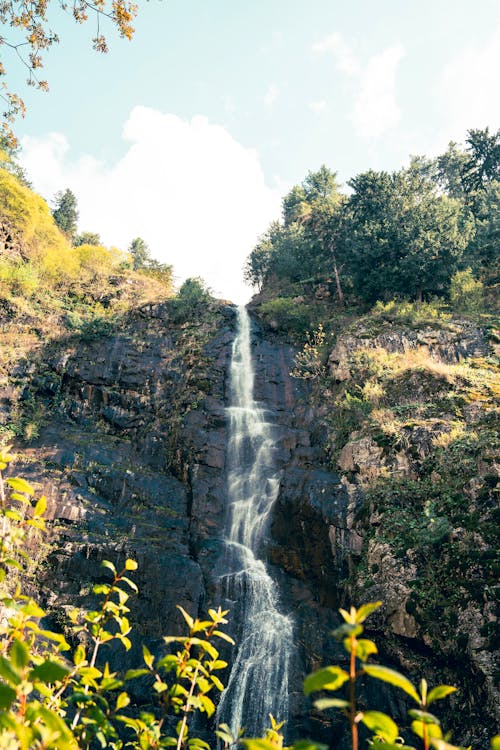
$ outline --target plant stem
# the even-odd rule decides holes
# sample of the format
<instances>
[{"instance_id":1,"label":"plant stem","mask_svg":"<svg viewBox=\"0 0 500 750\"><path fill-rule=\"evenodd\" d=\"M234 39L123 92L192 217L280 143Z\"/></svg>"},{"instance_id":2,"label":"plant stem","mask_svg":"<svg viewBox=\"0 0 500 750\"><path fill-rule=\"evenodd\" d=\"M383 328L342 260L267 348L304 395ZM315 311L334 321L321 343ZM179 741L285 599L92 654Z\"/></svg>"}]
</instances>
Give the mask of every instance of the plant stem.
<instances>
[{"instance_id":1,"label":"plant stem","mask_svg":"<svg viewBox=\"0 0 500 750\"><path fill-rule=\"evenodd\" d=\"M355 641L355 636L350 636L350 660L349 683L349 694L350 714L349 716L351 728L352 750L358 750L358 728L355 720L356 716L356 700L355 691L356 669L355 656L356 652Z\"/></svg>"},{"instance_id":2,"label":"plant stem","mask_svg":"<svg viewBox=\"0 0 500 750\"><path fill-rule=\"evenodd\" d=\"M177 745L176 750L181 750L182 745L183 741L184 731L186 726L189 709L189 701L193 694L196 683L197 675L198 677L199 666L197 665L193 675L191 679L191 684L189 693L186 702L186 706L184 710L184 714L181 725L180 730L178 734Z\"/></svg>"}]
</instances>

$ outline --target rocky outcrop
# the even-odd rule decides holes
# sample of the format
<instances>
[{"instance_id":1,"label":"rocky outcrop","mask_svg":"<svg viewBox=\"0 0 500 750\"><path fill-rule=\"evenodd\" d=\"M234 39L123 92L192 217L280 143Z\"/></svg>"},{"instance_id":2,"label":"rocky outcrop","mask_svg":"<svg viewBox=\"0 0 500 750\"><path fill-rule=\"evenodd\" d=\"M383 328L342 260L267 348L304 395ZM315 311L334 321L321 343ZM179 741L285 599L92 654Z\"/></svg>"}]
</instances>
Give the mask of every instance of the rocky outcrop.
<instances>
[{"instance_id":1,"label":"rocky outcrop","mask_svg":"<svg viewBox=\"0 0 500 750\"><path fill-rule=\"evenodd\" d=\"M438 359L447 363L456 363L467 357L480 357L488 354L488 342L484 331L468 321L462 321L443 327L432 327L428 325L415 329L388 324L380 332L374 333L362 325L357 326L353 333L340 335L329 357L329 366L332 377L340 382L349 378L349 360L352 354L363 349L382 349L390 354L406 352L423 348Z\"/></svg>"},{"instance_id":2,"label":"rocky outcrop","mask_svg":"<svg viewBox=\"0 0 500 750\"><path fill-rule=\"evenodd\" d=\"M53 618L62 623L67 605L90 606L91 583L101 578L100 561L106 557L119 563L128 555L138 560L139 597L132 601L132 619L140 636L131 659L140 662L140 638L156 649L163 633L177 633L182 626L176 604L195 614L215 603L225 548L221 540L226 506L225 455L227 440L228 366L234 334L234 309L222 306L211 317L191 324L172 324L168 304L142 306L106 335L71 339L45 349L38 363L18 362L0 396L0 416L6 423L15 411L42 405L38 436L25 452L26 462L20 471L47 495L52 537L40 581ZM336 472L327 458L329 403L313 404L307 382L290 377L295 350L255 324L253 343L256 397L271 414L281 486L272 519L266 555L282 594L282 609L294 617L296 648L291 674L292 695L289 737L308 736L343 747L343 719L314 712L302 692L303 675L327 663L345 664L346 652L328 635L338 622L337 607L380 598L386 603L372 625L384 660L419 679L423 672L433 681L463 682L463 704L471 708L472 725L455 740L486 739L487 730L477 731L478 711L473 707L487 700L493 710L492 658L485 641L485 624L493 624L493 611L471 605L460 611L457 632L471 636L446 650L445 638L421 620L413 586L421 560L410 551L399 557L383 536L368 531L381 528L381 511L366 501L366 485L376 476L393 473L412 478L440 435L450 428L442 417L431 423L407 425L407 440L389 448L381 437L353 429L339 452ZM349 361L353 353L365 347L400 353L423 346L449 363L471 354L485 354L486 341L480 329L467 325L462 331L387 331L371 340L356 334L340 337L330 357L331 374L337 383L351 376ZM375 695L368 684L364 689L371 705L385 704L404 725L405 705L388 692ZM485 408L469 406L465 417L471 425L482 424ZM482 504L484 482L466 489L474 503ZM491 477L495 461L483 458L482 476ZM462 650L466 656L460 677L455 666ZM443 666L442 652L450 664Z\"/></svg>"}]
</instances>

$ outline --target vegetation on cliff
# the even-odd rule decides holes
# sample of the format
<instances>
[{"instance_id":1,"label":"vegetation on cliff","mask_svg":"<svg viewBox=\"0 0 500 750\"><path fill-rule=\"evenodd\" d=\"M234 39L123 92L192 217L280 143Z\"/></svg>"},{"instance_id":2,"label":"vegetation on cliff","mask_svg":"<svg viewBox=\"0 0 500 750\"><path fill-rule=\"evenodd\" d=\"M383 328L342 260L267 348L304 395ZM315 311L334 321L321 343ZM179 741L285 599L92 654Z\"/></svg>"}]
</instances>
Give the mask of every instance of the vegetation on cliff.
<instances>
[{"instance_id":1,"label":"vegetation on cliff","mask_svg":"<svg viewBox=\"0 0 500 750\"><path fill-rule=\"evenodd\" d=\"M178 750L211 750L208 742L190 734L192 716L198 711L210 718L216 711L210 692L225 688L216 673L227 666L215 646L217 639L234 643L222 629L227 612L209 608L206 619L192 618L182 607L178 607L190 632L186 635L164 637L162 652L155 655L144 645L142 650L144 667L120 673L112 671L103 652L118 641L128 652L132 646L128 601L131 592L139 592L129 573L138 569L135 559L126 558L121 572L107 559L102 564L112 575L92 588L96 608L87 612L72 607L62 628L56 631L42 626L46 613L33 598L25 595L16 580L28 558L27 548L38 540L32 536L45 532L46 497L36 499L34 488L20 476L5 479L2 473L14 457L5 449L0 455L0 603L3 609L0 627L0 746L13 749L80 750L94 748L150 748L174 747ZM305 678L304 693L336 691L346 685L344 698L321 698L314 703L319 710L340 709L350 723L352 750L359 750L358 730L363 724L371 736L371 746L383 743L384 747L415 749L404 745L396 721L378 710L362 710L357 703L356 686L365 675L401 689L413 699L419 708L410 710L412 732L421 739L424 750L458 750L443 733L439 719L428 710L430 705L456 691L453 686L439 685L428 691L427 681L422 678L419 692L403 674L378 664L368 664L368 659L379 651L373 640L358 637L364 632L363 622L381 605L381 601L341 611L344 622L333 634L349 653L349 672L338 666L326 666ZM282 723L270 716L271 726L262 739L243 738L244 728L234 737L227 725L220 725L215 733L228 749L243 743L247 750L280 750L283 746ZM153 707L148 711L133 709L128 689L130 681L147 677ZM301 739L293 745L294 750L325 750L325 746Z\"/></svg>"},{"instance_id":2,"label":"vegetation on cliff","mask_svg":"<svg viewBox=\"0 0 500 750\"><path fill-rule=\"evenodd\" d=\"M359 550L351 550L344 574L344 590L350 600L384 599L390 616L384 630L384 649L394 660L444 664L448 680L454 680L453 662L463 660L463 683L481 683L488 719L470 699L466 709L475 728L468 736L471 742L487 726L493 727L497 711L494 660L499 640L494 605L498 574L498 345L498 256L500 205L500 134L469 130L465 148L451 143L446 153L434 159L412 158L410 166L393 173L367 171L349 182L350 194L341 192L333 173L324 167L310 174L283 199L282 222L273 224L248 257L245 274L259 290L251 305L265 327L301 345L292 374L310 382L310 398L318 420L317 432L325 466L339 473L356 506L351 529L362 541Z\"/></svg>"}]
</instances>

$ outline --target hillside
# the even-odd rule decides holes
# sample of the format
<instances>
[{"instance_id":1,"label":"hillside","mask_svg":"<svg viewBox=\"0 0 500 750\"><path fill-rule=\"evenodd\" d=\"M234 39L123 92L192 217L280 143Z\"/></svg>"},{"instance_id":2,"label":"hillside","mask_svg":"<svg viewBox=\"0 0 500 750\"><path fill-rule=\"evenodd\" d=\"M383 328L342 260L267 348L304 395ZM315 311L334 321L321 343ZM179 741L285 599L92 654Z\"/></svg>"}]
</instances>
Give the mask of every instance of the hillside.
<instances>
[{"instance_id":1,"label":"hillside","mask_svg":"<svg viewBox=\"0 0 500 750\"><path fill-rule=\"evenodd\" d=\"M268 265L251 305L255 397L272 419L280 484L265 552L286 613L293 615L296 646L291 663L289 734L343 747L347 737L341 715L314 710L302 691L303 677L322 664L346 662L347 656L328 634L339 624L338 607L380 599L385 603L369 629L379 644L381 659L413 677L459 686L443 715L456 743L487 749L499 713L495 690L496 620L493 597L497 578L498 388L498 322L491 307L496 281L493 267L475 245L476 273L450 266L443 275L459 289L454 298L447 286L438 299L418 284L411 302L391 298L373 304L350 275L340 300L335 274L296 279L290 272L290 244L280 236L277 266ZM1 334L0 431L4 444L14 444L18 457L14 470L47 496L48 536L32 535L25 583L47 608L49 625L74 639L67 615L73 605L81 611L94 607L93 581L104 581L101 560L137 559L139 594L130 607L138 638L128 654L116 647L109 651L113 670L142 664L142 641L156 654L163 653L162 635L182 632L177 603L195 617L224 601L219 582L224 575L223 531L227 497L226 464L231 349L235 334L235 307L211 298L199 281L186 282L177 295L150 275L133 270L125 253L96 245L73 247L56 227L46 204L10 173L0 169L3 244L0 261ZM374 695L407 732L406 704L385 688ZM134 708L152 709L149 686L141 679L131 691ZM306 249L312 255L312 228L288 226L297 235L310 231ZM375 691L365 684L362 700L372 701ZM239 622L230 622L230 632L238 639Z\"/></svg>"}]
</instances>

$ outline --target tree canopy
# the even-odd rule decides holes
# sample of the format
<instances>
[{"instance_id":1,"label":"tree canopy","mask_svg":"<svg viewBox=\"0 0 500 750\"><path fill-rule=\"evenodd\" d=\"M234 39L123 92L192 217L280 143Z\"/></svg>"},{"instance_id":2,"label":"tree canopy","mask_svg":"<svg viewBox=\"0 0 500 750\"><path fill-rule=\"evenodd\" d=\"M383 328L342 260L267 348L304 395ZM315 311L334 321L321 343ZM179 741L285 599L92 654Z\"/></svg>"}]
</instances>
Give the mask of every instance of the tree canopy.
<instances>
[{"instance_id":1,"label":"tree canopy","mask_svg":"<svg viewBox=\"0 0 500 750\"><path fill-rule=\"evenodd\" d=\"M487 129L468 131L465 148L451 141L445 153L433 159L422 156L411 157L409 167L390 173L370 170L356 176L348 182L350 194L341 192L335 173L323 165L317 172L311 172L283 198L281 221L272 223L249 255L244 270L245 280L260 290L270 284L284 288L289 284L325 283L333 284L340 302L344 302L345 289L359 301L370 302L387 299L395 295L419 300L426 296L447 294L451 276L470 266L477 274L496 261L498 241L500 181L500 131L492 134Z\"/></svg>"},{"instance_id":2,"label":"tree canopy","mask_svg":"<svg viewBox=\"0 0 500 750\"><path fill-rule=\"evenodd\" d=\"M54 208L52 212L54 220L63 233L71 240L75 236L79 214L77 206L77 200L74 194L70 189L66 189L57 193L54 200Z\"/></svg>"}]
</instances>

